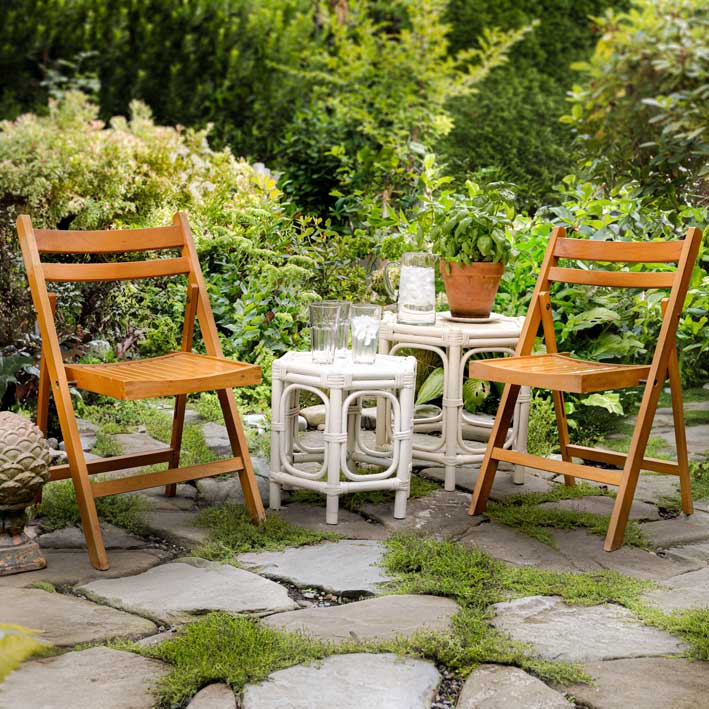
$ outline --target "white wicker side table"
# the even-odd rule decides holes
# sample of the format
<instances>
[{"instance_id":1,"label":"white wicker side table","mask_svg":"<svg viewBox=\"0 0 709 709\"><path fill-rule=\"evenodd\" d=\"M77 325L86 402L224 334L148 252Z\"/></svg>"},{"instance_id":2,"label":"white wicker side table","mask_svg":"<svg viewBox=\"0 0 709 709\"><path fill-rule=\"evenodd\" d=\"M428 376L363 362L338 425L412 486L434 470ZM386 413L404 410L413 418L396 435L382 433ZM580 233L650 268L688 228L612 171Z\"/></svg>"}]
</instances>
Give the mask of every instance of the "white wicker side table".
<instances>
[{"instance_id":1,"label":"white wicker side table","mask_svg":"<svg viewBox=\"0 0 709 709\"><path fill-rule=\"evenodd\" d=\"M339 496L351 492L374 490L395 490L394 518L405 518L410 487L416 358L377 355L374 364L355 364L349 356L327 365L313 363L311 352L289 352L272 364L272 401L270 495L269 507L277 510L281 504L281 489L284 484L316 491L326 495L326 523L337 524ZM391 409L391 452L381 452L368 447L362 439L360 428L362 399L386 400ZM323 447L310 446L298 440L299 391L307 391L319 397L325 406L325 426ZM361 474L352 469L357 461L385 467L384 471L368 474ZM321 462L320 470L312 471L297 467L299 463Z\"/></svg>"},{"instance_id":2,"label":"white wicker side table","mask_svg":"<svg viewBox=\"0 0 709 709\"><path fill-rule=\"evenodd\" d=\"M394 313L387 312L381 324L379 349L382 354L393 354L403 349L426 350L436 353L440 357L444 371L444 384L442 408L437 415L415 419L414 430L418 433L438 432L441 437L431 445L413 442L413 460L426 464L435 463L445 467L445 490L455 489L456 466L482 462L486 445L464 440L463 427L473 432L480 438L487 438L494 422L491 418L466 412L463 407L462 388L468 361L473 355L481 353L513 354L525 319L492 314L488 322L474 323L454 322L448 313L438 313L435 325L418 326L398 323ZM528 387L522 387L516 406L513 424L504 447L526 452L527 440L530 391ZM377 405L377 447L381 448L388 439L386 401ZM524 467L516 466L513 481L519 484L524 483Z\"/></svg>"}]
</instances>

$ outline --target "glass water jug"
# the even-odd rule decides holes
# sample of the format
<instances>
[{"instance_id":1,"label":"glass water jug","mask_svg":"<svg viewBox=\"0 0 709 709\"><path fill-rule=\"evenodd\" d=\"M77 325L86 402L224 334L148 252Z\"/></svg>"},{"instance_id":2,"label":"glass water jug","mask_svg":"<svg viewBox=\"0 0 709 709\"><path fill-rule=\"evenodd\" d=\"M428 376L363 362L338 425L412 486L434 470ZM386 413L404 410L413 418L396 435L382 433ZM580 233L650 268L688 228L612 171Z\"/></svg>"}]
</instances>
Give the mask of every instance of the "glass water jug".
<instances>
[{"instance_id":1,"label":"glass water jug","mask_svg":"<svg viewBox=\"0 0 709 709\"><path fill-rule=\"evenodd\" d=\"M391 297L397 299L397 320L401 323L417 325L426 325L435 324L436 317L435 306L435 277L434 266L437 258L430 253L422 252L407 252L402 255L400 262L400 273L398 294L392 287L388 272L393 263L387 264L385 271L385 285Z\"/></svg>"}]
</instances>

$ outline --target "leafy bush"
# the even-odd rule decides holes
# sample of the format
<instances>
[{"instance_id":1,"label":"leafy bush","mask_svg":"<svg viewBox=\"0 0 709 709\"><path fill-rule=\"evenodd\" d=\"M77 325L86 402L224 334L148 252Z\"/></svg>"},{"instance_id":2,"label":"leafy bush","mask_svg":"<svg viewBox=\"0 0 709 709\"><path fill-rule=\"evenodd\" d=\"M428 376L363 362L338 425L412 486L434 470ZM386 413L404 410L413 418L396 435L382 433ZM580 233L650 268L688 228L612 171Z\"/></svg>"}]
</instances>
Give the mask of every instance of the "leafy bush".
<instances>
[{"instance_id":1,"label":"leafy bush","mask_svg":"<svg viewBox=\"0 0 709 709\"><path fill-rule=\"evenodd\" d=\"M484 27L517 28L538 21L538 26L520 42L511 48L509 62L493 72L481 82L475 95L454 99L448 104L455 128L436 146L450 166L453 173L462 179L481 168L494 167L496 177L517 184L522 204L536 209L540 202L554 197L552 187L573 168L571 145L573 136L568 127L558 121L567 110L566 93L574 82L568 65L591 56L597 37L597 28L591 16L600 14L609 6L624 7L628 2L608 0L497 0L450 0L445 16L451 27L449 38L453 52L476 45L477 39Z\"/></svg>"},{"instance_id":2,"label":"leafy bush","mask_svg":"<svg viewBox=\"0 0 709 709\"><path fill-rule=\"evenodd\" d=\"M706 37L709 30L709 8L706 3L689 0L638 0L632 10L621 13L610 11L597 20L602 36L590 61L575 65L584 74L584 84L574 87L572 111L564 119L578 134L578 148L589 174L614 186L631 179L638 181L645 193L662 196L673 206L706 199L709 173L707 127L709 123L709 60L706 49Z\"/></svg>"}]
</instances>

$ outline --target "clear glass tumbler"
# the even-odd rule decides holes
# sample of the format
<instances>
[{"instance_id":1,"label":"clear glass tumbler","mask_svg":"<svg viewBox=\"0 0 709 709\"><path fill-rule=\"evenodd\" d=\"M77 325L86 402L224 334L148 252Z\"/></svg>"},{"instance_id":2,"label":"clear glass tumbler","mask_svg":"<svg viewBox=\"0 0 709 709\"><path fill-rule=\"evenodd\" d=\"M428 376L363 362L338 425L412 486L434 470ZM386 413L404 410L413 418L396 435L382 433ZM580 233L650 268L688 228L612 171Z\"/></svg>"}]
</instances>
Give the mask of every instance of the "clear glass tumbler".
<instances>
[{"instance_id":1,"label":"clear glass tumbler","mask_svg":"<svg viewBox=\"0 0 709 709\"><path fill-rule=\"evenodd\" d=\"M362 304L352 304L351 312L352 354L354 363L374 363L378 347L378 340L382 309L380 305Z\"/></svg>"},{"instance_id":2,"label":"clear glass tumbler","mask_svg":"<svg viewBox=\"0 0 709 709\"><path fill-rule=\"evenodd\" d=\"M311 345L313 363L326 364L332 363L334 359L340 310L340 306L335 303L316 303L310 305Z\"/></svg>"},{"instance_id":3,"label":"clear glass tumbler","mask_svg":"<svg viewBox=\"0 0 709 709\"><path fill-rule=\"evenodd\" d=\"M341 301L327 300L322 302L325 304L334 304L338 305L340 309L338 323L335 350L335 358L345 358L348 353L348 349L350 326L350 317L351 303L348 301Z\"/></svg>"}]
</instances>

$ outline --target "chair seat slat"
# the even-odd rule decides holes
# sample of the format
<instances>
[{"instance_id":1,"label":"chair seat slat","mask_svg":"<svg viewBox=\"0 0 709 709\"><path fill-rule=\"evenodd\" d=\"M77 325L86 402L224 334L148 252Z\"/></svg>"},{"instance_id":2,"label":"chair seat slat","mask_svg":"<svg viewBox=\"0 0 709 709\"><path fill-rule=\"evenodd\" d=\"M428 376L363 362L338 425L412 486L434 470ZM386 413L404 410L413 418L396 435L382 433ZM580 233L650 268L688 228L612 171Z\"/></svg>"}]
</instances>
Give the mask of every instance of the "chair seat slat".
<instances>
[{"instance_id":1,"label":"chair seat slat","mask_svg":"<svg viewBox=\"0 0 709 709\"><path fill-rule=\"evenodd\" d=\"M46 281L63 282L75 282L127 280L187 274L191 271L189 260L183 257L164 259L157 259L146 261L118 262L112 263L84 264L43 263L42 267Z\"/></svg>"}]
</instances>

